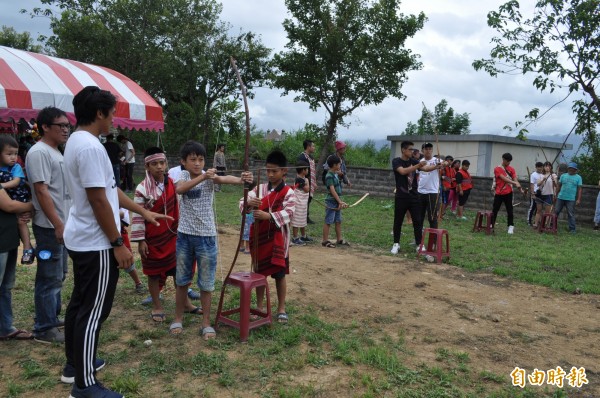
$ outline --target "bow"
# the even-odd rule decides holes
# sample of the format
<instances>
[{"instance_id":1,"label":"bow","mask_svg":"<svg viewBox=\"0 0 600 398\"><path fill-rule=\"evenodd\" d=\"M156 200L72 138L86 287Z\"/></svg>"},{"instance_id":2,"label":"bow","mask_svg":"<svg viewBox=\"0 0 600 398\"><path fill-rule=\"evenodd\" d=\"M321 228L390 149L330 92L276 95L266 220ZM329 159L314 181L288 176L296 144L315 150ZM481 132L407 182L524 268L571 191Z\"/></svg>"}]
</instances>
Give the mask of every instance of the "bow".
<instances>
[{"instance_id":1,"label":"bow","mask_svg":"<svg viewBox=\"0 0 600 398\"><path fill-rule=\"evenodd\" d=\"M313 197L312 201L316 202L322 206L327 209L334 210L341 210L340 206L333 208L335 207L330 207L321 201ZM369 193L365 193L362 197L352 204L347 206L346 208L351 208L356 206L359 204L371 194Z\"/></svg>"},{"instance_id":2,"label":"bow","mask_svg":"<svg viewBox=\"0 0 600 398\"><path fill-rule=\"evenodd\" d=\"M228 280L235 265L243 242L243 234L246 222L246 212L248 199L248 195L250 188L250 183L244 182L243 198L242 217L239 238L232 263L224 280L222 288L216 317L221 313L225 291L226 283L224 283ZM243 170L247 172L249 169L249 157L250 135L250 122L249 109L247 99L247 91L239 72L235 59L231 56L230 60L231 66L236 76L240 86L244 105L246 129L246 140L245 145ZM217 323L217 319L215 319L215 324Z\"/></svg>"}]
</instances>

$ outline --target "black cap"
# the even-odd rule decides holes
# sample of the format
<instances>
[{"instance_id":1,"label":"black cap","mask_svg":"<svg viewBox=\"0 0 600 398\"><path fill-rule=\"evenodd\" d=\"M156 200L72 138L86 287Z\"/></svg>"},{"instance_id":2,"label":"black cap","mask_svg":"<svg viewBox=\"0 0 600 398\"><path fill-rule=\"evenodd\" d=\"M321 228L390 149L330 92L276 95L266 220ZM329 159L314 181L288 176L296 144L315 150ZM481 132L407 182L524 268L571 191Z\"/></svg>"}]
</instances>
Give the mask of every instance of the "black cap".
<instances>
[{"instance_id":1,"label":"black cap","mask_svg":"<svg viewBox=\"0 0 600 398\"><path fill-rule=\"evenodd\" d=\"M428 142L427 142L422 145L422 149L429 148L433 148L433 144Z\"/></svg>"}]
</instances>

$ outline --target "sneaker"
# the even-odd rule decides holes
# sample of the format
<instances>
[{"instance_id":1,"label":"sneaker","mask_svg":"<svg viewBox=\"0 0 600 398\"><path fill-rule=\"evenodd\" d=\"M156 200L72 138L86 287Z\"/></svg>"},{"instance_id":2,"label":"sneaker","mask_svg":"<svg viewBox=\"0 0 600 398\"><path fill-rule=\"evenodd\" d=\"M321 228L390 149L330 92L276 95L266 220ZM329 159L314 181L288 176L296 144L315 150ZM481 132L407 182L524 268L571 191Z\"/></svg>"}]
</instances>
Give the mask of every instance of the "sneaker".
<instances>
[{"instance_id":1,"label":"sneaker","mask_svg":"<svg viewBox=\"0 0 600 398\"><path fill-rule=\"evenodd\" d=\"M397 254L400 248L400 247L399 243L394 243L390 252L395 255L396 254Z\"/></svg>"},{"instance_id":2,"label":"sneaker","mask_svg":"<svg viewBox=\"0 0 600 398\"><path fill-rule=\"evenodd\" d=\"M309 242L313 242L314 240L307 235L308 236L303 236L299 238L304 242L309 243Z\"/></svg>"},{"instance_id":3,"label":"sneaker","mask_svg":"<svg viewBox=\"0 0 600 398\"><path fill-rule=\"evenodd\" d=\"M600 228L600 226L597 224L595 224L593 228L594 231L598 231Z\"/></svg>"},{"instance_id":4,"label":"sneaker","mask_svg":"<svg viewBox=\"0 0 600 398\"><path fill-rule=\"evenodd\" d=\"M296 246L304 246L305 244L305 242L300 238L294 238L296 239L292 239L292 243Z\"/></svg>"},{"instance_id":5,"label":"sneaker","mask_svg":"<svg viewBox=\"0 0 600 398\"><path fill-rule=\"evenodd\" d=\"M70 398L123 398L124 396L118 393L113 391L106 388L100 383L95 384L85 388L80 388L74 383L69 397Z\"/></svg>"},{"instance_id":6,"label":"sneaker","mask_svg":"<svg viewBox=\"0 0 600 398\"><path fill-rule=\"evenodd\" d=\"M514 226L509 226L508 229L508 234L513 234L514 232Z\"/></svg>"},{"instance_id":7,"label":"sneaker","mask_svg":"<svg viewBox=\"0 0 600 398\"><path fill-rule=\"evenodd\" d=\"M67 363L63 369L63 372L61 376L61 382L67 384L72 384L75 382L75 378L76 372L74 366ZM97 358L94 363L95 372L104 368L106 364L104 360Z\"/></svg>"},{"instance_id":8,"label":"sneaker","mask_svg":"<svg viewBox=\"0 0 600 398\"><path fill-rule=\"evenodd\" d=\"M458 218L460 220L464 220L462 221L467 220L467 217L466 216L463 216Z\"/></svg>"},{"instance_id":9,"label":"sneaker","mask_svg":"<svg viewBox=\"0 0 600 398\"><path fill-rule=\"evenodd\" d=\"M192 300L200 300L201 294L197 292L190 288L188 290L188 297Z\"/></svg>"},{"instance_id":10,"label":"sneaker","mask_svg":"<svg viewBox=\"0 0 600 398\"><path fill-rule=\"evenodd\" d=\"M24 250L23 253L21 260L21 265L28 265L33 264L34 260L34 250L32 249L26 249L28 250Z\"/></svg>"},{"instance_id":11,"label":"sneaker","mask_svg":"<svg viewBox=\"0 0 600 398\"><path fill-rule=\"evenodd\" d=\"M65 339L64 332L60 331L57 327L54 327L42 332L38 332L34 334L34 339L35 341L47 344L56 343L64 343Z\"/></svg>"},{"instance_id":12,"label":"sneaker","mask_svg":"<svg viewBox=\"0 0 600 398\"><path fill-rule=\"evenodd\" d=\"M140 282L139 284L136 284L135 288L135 292L138 294L144 294L147 290L144 284Z\"/></svg>"},{"instance_id":13,"label":"sneaker","mask_svg":"<svg viewBox=\"0 0 600 398\"><path fill-rule=\"evenodd\" d=\"M151 296L150 295L141 301L141 304L147 306L147 305L151 305L153 301ZM159 298L162 302L163 298L162 292L159 296Z\"/></svg>"}]
</instances>

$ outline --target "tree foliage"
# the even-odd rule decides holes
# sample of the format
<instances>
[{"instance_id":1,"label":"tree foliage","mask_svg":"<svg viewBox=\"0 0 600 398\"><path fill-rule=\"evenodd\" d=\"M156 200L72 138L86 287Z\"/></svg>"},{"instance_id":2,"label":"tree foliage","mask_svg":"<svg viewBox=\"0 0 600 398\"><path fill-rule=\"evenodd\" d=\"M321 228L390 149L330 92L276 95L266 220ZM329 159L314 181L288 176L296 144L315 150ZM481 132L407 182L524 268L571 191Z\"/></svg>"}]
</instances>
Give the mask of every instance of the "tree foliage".
<instances>
[{"instance_id":1,"label":"tree foliage","mask_svg":"<svg viewBox=\"0 0 600 398\"><path fill-rule=\"evenodd\" d=\"M42 51L42 46L38 44L34 44L29 32L25 32L19 33L12 27L7 26L3 25L0 34L0 45L17 49L38 53Z\"/></svg>"},{"instance_id":2,"label":"tree foliage","mask_svg":"<svg viewBox=\"0 0 600 398\"><path fill-rule=\"evenodd\" d=\"M43 4L50 5L61 10L58 16L47 10L34 8L33 14L49 15L54 35L46 39L47 50L58 56L101 65L114 69L133 79L163 104L166 117L166 140L175 148L187 139L196 139L211 148L216 143L217 137L224 132L238 135L241 130L237 120L240 116L239 107L231 103L238 97L239 87L230 66L230 57L234 57L250 95L255 86L265 84L269 71L269 49L262 44L260 38L248 31L230 35L230 25L220 20L222 5L214 0L41 0Z\"/></svg>"},{"instance_id":3,"label":"tree foliage","mask_svg":"<svg viewBox=\"0 0 600 398\"><path fill-rule=\"evenodd\" d=\"M407 72L422 68L417 56L403 46L405 41L421 29L426 19L424 14L405 16L399 12L400 1L396 0L286 0L286 5L291 16L283 24L288 40L286 50L275 55L274 62L276 69L274 85L284 90L283 95L294 92L294 100L306 102L314 112L322 106L328 114L325 138L319 161L321 165L335 138L338 124L347 125L346 120L358 107L382 102L388 96L404 99L401 89L407 78Z\"/></svg>"},{"instance_id":4,"label":"tree foliage","mask_svg":"<svg viewBox=\"0 0 600 398\"><path fill-rule=\"evenodd\" d=\"M465 135L470 133L470 126L471 122L468 113L457 114L452 107L448 107L448 102L443 98L435 107L433 112L428 109L424 106L420 117L417 123L408 122L403 134L406 135L428 135L432 134L447 135Z\"/></svg>"},{"instance_id":5,"label":"tree foliage","mask_svg":"<svg viewBox=\"0 0 600 398\"><path fill-rule=\"evenodd\" d=\"M490 54L491 58L474 61L473 65L476 70L484 70L492 76L496 76L501 73L530 73L534 75L533 84L539 91L566 89L568 93L582 92L583 96L573 102L573 110L577 117L577 133L587 134L586 126L597 124L600 120L600 102L596 90L599 82L600 64L600 2L596 0L537 0L533 17L524 17L520 10L520 3L516 0L511 0L500 6L499 10L488 13L488 25L496 30L500 35L492 40L495 45ZM540 117L539 109L533 109L526 118L533 121ZM527 131L521 130L520 135ZM523 126L517 123L517 128Z\"/></svg>"}]
</instances>

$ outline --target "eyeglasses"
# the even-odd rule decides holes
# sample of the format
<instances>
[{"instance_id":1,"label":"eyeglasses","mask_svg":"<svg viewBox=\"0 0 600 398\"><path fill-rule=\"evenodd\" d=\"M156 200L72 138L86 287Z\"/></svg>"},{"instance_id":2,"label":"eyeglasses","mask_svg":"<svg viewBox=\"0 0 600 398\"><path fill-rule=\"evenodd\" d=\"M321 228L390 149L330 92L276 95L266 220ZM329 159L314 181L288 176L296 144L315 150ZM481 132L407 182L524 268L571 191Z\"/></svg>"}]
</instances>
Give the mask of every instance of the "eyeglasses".
<instances>
[{"instance_id":1,"label":"eyeglasses","mask_svg":"<svg viewBox=\"0 0 600 398\"><path fill-rule=\"evenodd\" d=\"M50 123L49 125L53 126L57 126L62 129L70 129L70 124L66 123Z\"/></svg>"}]
</instances>

